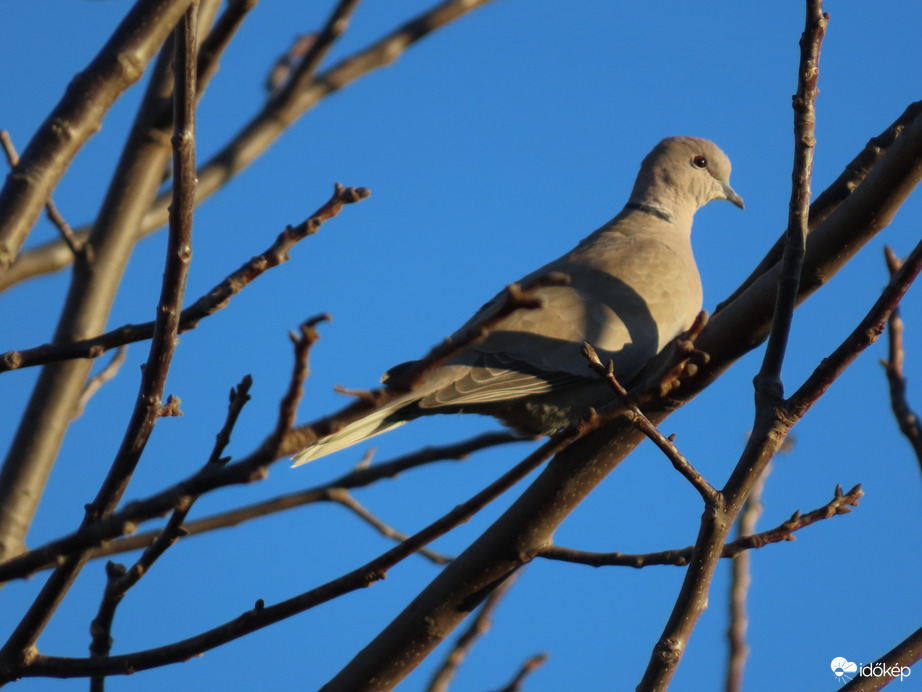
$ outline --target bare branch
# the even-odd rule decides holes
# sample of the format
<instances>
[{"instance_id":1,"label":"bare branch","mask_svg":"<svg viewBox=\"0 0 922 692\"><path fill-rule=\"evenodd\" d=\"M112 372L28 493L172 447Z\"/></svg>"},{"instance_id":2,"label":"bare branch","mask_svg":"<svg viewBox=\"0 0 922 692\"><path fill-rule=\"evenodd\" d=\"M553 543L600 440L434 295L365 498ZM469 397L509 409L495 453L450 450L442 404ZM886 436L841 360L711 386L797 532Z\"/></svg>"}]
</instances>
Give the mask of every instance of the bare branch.
<instances>
[{"instance_id":1,"label":"bare branch","mask_svg":"<svg viewBox=\"0 0 922 692\"><path fill-rule=\"evenodd\" d=\"M491 0L446 0L403 24L363 50L348 56L317 76L300 92L291 93L289 99L272 98L240 131L235 137L199 170L198 202L204 201L264 152L292 123L323 99L376 69L392 64L401 54L416 42L464 15L486 4ZM0 274L0 290L32 277L64 268L72 262L72 257L62 243L49 243L24 252L5 277ZM141 234L146 235L159 229L166 221L169 192L160 196L144 218ZM82 239L86 230L76 234Z\"/></svg>"},{"instance_id":2,"label":"bare branch","mask_svg":"<svg viewBox=\"0 0 922 692\"><path fill-rule=\"evenodd\" d=\"M224 11L217 19L206 37L200 42L196 69L197 73L196 94L197 100L201 99L204 91L219 68L219 59L226 49L247 15L257 5L257 0L228 0Z\"/></svg>"},{"instance_id":3,"label":"bare branch","mask_svg":"<svg viewBox=\"0 0 922 692\"><path fill-rule=\"evenodd\" d=\"M90 525L114 511L135 469L161 411L161 404L168 372L177 343L179 317L191 256L192 225L195 193L195 70L197 3L193 2L184 19L177 25L175 42L174 168L176 172L165 266L160 299L157 307L154 334L147 362L143 370L138 398L120 448L94 501L87 506L83 526ZM29 657L39 636L87 559L86 553L78 553L65 560L52 574L0 652L0 668L8 670Z\"/></svg>"},{"instance_id":4,"label":"bare branch","mask_svg":"<svg viewBox=\"0 0 922 692\"><path fill-rule=\"evenodd\" d=\"M707 505L712 506L718 502L718 492L691 464L681 453L674 443L674 435L667 438L643 413L636 404L627 407L626 418L658 446L677 470L686 478L701 495ZM584 343L583 354L588 361L591 369L608 382L615 394L623 400L628 397L628 393L615 377L612 360L606 366L602 364L594 348L589 343ZM706 320L706 316L702 321L702 326Z\"/></svg>"},{"instance_id":5,"label":"bare branch","mask_svg":"<svg viewBox=\"0 0 922 692\"><path fill-rule=\"evenodd\" d=\"M740 538L724 545L720 558L734 558L747 551L760 548L773 543L796 540L795 532L820 521L851 512L851 507L856 506L864 493L860 485L856 486L843 495L840 485L836 488L833 499L825 505L806 514L796 511L791 518L774 528L766 531ZM608 553L584 551L557 546L548 546L537 553L537 557L597 567L608 566L623 566L639 568L655 565L687 566L692 556L695 546L645 554L634 554L615 552Z\"/></svg>"},{"instance_id":6,"label":"bare branch","mask_svg":"<svg viewBox=\"0 0 922 692\"><path fill-rule=\"evenodd\" d=\"M729 651L725 681L725 692L742 692L745 666L749 651L746 641L746 633L748 625L747 604L748 591L751 581L749 551L742 551L733 558L729 594L729 617L730 623L727 632ZM739 540L754 535L757 522L763 511L761 496L765 482L771 470L770 464L754 486L742 509L737 522L737 533ZM836 501L841 494L841 488L836 486Z\"/></svg>"},{"instance_id":7,"label":"bare branch","mask_svg":"<svg viewBox=\"0 0 922 692\"><path fill-rule=\"evenodd\" d=\"M94 376L87 381L73 414L73 418L79 417L83 412L87 403L94 394L108 381L114 378L118 372L126 357L127 353L127 346L120 346L106 366Z\"/></svg>"},{"instance_id":8,"label":"bare branch","mask_svg":"<svg viewBox=\"0 0 922 692\"><path fill-rule=\"evenodd\" d=\"M289 103L299 94L303 93L311 87L314 81L316 71L334 43L346 31L350 19L360 0L339 0L320 32L313 37L293 72L289 76L281 88L273 91L271 98L281 104Z\"/></svg>"},{"instance_id":9,"label":"bare branch","mask_svg":"<svg viewBox=\"0 0 922 692\"><path fill-rule=\"evenodd\" d=\"M431 678L425 692L447 692L458 670L478 640L488 632L492 624L492 618L498 605L514 584L518 573L512 575L496 587L485 601L473 618L469 626L459 637Z\"/></svg>"},{"instance_id":10,"label":"bare branch","mask_svg":"<svg viewBox=\"0 0 922 692\"><path fill-rule=\"evenodd\" d=\"M63 241L76 258L84 248L83 244L75 237L73 230L60 213L50 195L45 204L46 214L48 218L57 229ZM11 169L15 169L19 162L19 157L9 133L4 130L0 130L0 148L2 148Z\"/></svg>"},{"instance_id":11,"label":"bare branch","mask_svg":"<svg viewBox=\"0 0 922 692\"><path fill-rule=\"evenodd\" d=\"M548 654L538 654L528 659L520 668L510 683L496 692L519 692L527 676L529 675L546 662L548 658Z\"/></svg>"},{"instance_id":12,"label":"bare branch","mask_svg":"<svg viewBox=\"0 0 922 692\"><path fill-rule=\"evenodd\" d=\"M179 333L196 328L201 320L226 307L232 298L263 273L290 259L289 252L298 242L317 232L324 222L338 215L344 205L358 202L370 196L370 190L362 187L344 187L336 182L332 197L313 214L296 227L288 226L265 251L251 258L183 311L180 316ZM135 325L125 325L95 337L67 343L53 343L19 351L10 351L0 356L0 372L62 360L80 358L95 358L114 347L151 338L154 328L154 321Z\"/></svg>"},{"instance_id":13,"label":"bare branch","mask_svg":"<svg viewBox=\"0 0 922 692\"><path fill-rule=\"evenodd\" d=\"M145 68L192 0L140 0L132 9L93 61L72 80L65 94L28 144L20 161L0 191L0 279L16 258L23 243L55 186L79 149L99 129L102 118L112 104L127 88L141 77Z\"/></svg>"},{"instance_id":14,"label":"bare branch","mask_svg":"<svg viewBox=\"0 0 922 692\"><path fill-rule=\"evenodd\" d=\"M910 666L922 659L922 628L920 628L887 653L872 664L872 675L856 677L840 689L844 692L874 692L881 689L895 679L902 680L911 673Z\"/></svg>"},{"instance_id":15,"label":"bare branch","mask_svg":"<svg viewBox=\"0 0 922 692\"><path fill-rule=\"evenodd\" d=\"M903 345L903 335L904 327L898 308L894 308L888 320L888 333L889 337L888 360L882 361L888 380L892 410L901 431L912 446L921 469L922 467L922 426L917 415L909 405L906 394L906 380L904 374L905 351ZM885 255L888 268L892 280L904 264L888 245L885 249Z\"/></svg>"},{"instance_id":16,"label":"bare branch","mask_svg":"<svg viewBox=\"0 0 922 692\"><path fill-rule=\"evenodd\" d=\"M385 577L387 570L432 541L469 519L482 508L528 475L545 461L595 425L591 420L582 424L570 426L552 437L546 443L469 500L455 507L439 519L390 550L365 565L321 586L271 606L258 601L255 608L224 624L190 638L157 648L108 658L100 660L43 656L34 652L27 660L20 660L15 669L0 669L0 683L8 677L77 677L125 674L182 661L357 589L364 588Z\"/></svg>"},{"instance_id":17,"label":"bare branch","mask_svg":"<svg viewBox=\"0 0 922 692\"><path fill-rule=\"evenodd\" d=\"M800 293L805 254L815 131L815 110L820 51L828 20L822 9L822 0L807 0L805 28L802 36L797 92L794 98L795 157L789 220L769 339L761 370L755 379L756 397L756 418L751 437L735 470L714 505L709 505L702 518L694 553L671 615L653 651L645 673L637 688L639 692L658 692L668 687L698 619L707 605L709 586L734 519L796 419L786 416L781 410L783 392L781 369L791 324Z\"/></svg>"},{"instance_id":18,"label":"bare branch","mask_svg":"<svg viewBox=\"0 0 922 692\"><path fill-rule=\"evenodd\" d=\"M407 535L394 529L378 518L353 498L347 491L340 488L330 490L327 494L327 500L335 503L349 510L367 524L379 532L383 536L401 542L407 539ZM417 552L436 565L443 565L449 563L453 558L428 549L422 548Z\"/></svg>"},{"instance_id":19,"label":"bare branch","mask_svg":"<svg viewBox=\"0 0 922 692\"><path fill-rule=\"evenodd\" d=\"M836 378L869 346L874 343L883 331L887 322L903 296L922 270L922 241L920 241L907 258L870 310L846 339L826 358L820 364L803 384L790 398L787 403L787 409L796 416L801 416L826 392Z\"/></svg>"}]
</instances>

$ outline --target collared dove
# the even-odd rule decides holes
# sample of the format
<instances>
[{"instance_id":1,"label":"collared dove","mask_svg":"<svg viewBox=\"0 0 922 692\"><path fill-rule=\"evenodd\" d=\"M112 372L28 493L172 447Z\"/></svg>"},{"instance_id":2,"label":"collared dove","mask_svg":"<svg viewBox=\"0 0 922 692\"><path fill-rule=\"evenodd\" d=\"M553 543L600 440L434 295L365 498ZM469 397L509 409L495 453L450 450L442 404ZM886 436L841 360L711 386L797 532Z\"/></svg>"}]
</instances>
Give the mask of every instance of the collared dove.
<instances>
[{"instance_id":1,"label":"collared dove","mask_svg":"<svg viewBox=\"0 0 922 692\"><path fill-rule=\"evenodd\" d=\"M514 311L503 319L481 341L472 343L449 362L432 370L414 390L295 454L295 466L362 441L425 414L467 412L491 415L523 433L550 433L612 398L609 386L590 370L580 348L585 341L593 345L603 362L611 359L618 380L627 382L672 339L689 328L702 306L702 288L690 241L693 214L708 201L724 199L744 209L743 199L728 184L732 165L723 151L710 141L692 137L673 137L662 140L644 160L625 209L570 251L522 279L523 283L555 271L569 276L569 284L538 287L532 294L543 301L539 309ZM502 298L502 293L484 306L466 325L478 320ZM381 380L397 376L409 363L392 368Z\"/></svg>"}]
</instances>

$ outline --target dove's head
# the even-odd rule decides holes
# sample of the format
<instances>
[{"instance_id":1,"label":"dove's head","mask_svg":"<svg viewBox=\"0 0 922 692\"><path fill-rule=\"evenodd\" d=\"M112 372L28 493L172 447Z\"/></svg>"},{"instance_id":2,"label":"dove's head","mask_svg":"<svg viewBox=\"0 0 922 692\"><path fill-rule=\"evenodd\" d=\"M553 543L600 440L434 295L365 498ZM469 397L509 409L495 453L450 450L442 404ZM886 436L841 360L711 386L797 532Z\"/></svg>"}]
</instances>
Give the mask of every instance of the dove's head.
<instances>
[{"instance_id":1,"label":"dove's head","mask_svg":"<svg viewBox=\"0 0 922 692\"><path fill-rule=\"evenodd\" d=\"M679 221L686 221L690 226L691 218L697 209L712 200L726 200L744 209L743 199L731 188L729 181L731 166L729 159L719 147L709 140L693 137L670 137L661 141L644 159L630 198L629 204L651 206Z\"/></svg>"}]
</instances>

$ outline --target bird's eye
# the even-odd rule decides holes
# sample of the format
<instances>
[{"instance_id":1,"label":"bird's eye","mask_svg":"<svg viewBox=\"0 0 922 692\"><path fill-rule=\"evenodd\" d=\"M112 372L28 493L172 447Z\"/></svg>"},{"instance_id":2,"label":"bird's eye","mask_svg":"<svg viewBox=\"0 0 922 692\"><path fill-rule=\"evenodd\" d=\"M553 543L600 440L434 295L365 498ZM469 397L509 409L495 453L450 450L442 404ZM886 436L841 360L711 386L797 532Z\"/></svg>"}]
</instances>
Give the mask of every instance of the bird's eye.
<instances>
[{"instance_id":1,"label":"bird's eye","mask_svg":"<svg viewBox=\"0 0 922 692\"><path fill-rule=\"evenodd\" d=\"M699 155L694 157L692 161L694 166L698 168L702 169L707 167L708 163L707 159L703 155Z\"/></svg>"}]
</instances>

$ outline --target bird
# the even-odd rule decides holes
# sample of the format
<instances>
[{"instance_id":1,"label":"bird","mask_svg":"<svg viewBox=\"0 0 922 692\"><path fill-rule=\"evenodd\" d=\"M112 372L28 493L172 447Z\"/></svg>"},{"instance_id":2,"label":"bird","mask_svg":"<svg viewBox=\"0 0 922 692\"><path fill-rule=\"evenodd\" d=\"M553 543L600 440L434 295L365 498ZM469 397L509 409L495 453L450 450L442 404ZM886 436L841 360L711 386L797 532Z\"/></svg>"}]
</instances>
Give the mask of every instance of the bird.
<instances>
[{"instance_id":1,"label":"bird","mask_svg":"<svg viewBox=\"0 0 922 692\"><path fill-rule=\"evenodd\" d=\"M671 341L690 327L703 306L702 285L690 242L694 212L712 200L726 200L744 210L744 201L730 185L731 162L715 143L698 137L679 136L662 139L643 160L633 188L624 209L566 253L521 279L523 285L552 274L565 274L569 281L543 283L530 294L540 300L540 308L514 310L494 325L482 339L472 342L445 363L428 372L418 385L360 419L327 436L318 439L292 457L295 466L343 449L424 415L461 412L489 415L524 435L550 434L611 399L610 387L589 368L581 349L584 343L591 344L621 382L627 382ZM504 298L502 291L455 332L455 337L496 308ZM411 361L390 369L381 379L386 388L417 362Z\"/></svg>"}]
</instances>

